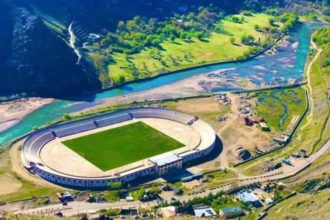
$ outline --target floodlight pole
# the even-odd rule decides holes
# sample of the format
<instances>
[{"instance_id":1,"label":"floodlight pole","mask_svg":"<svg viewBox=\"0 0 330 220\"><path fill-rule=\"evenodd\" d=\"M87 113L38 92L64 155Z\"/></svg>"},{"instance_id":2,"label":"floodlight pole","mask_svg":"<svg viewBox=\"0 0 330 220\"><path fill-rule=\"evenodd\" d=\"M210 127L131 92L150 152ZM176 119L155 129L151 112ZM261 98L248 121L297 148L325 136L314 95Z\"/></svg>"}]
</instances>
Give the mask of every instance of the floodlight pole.
<instances>
[{"instance_id":1,"label":"floodlight pole","mask_svg":"<svg viewBox=\"0 0 330 220\"><path fill-rule=\"evenodd\" d=\"M76 198L77 198L77 215L79 218L80 210L80 206L79 208L80 203L79 198L82 194L87 192L89 191L83 191L79 192Z\"/></svg>"}]
</instances>

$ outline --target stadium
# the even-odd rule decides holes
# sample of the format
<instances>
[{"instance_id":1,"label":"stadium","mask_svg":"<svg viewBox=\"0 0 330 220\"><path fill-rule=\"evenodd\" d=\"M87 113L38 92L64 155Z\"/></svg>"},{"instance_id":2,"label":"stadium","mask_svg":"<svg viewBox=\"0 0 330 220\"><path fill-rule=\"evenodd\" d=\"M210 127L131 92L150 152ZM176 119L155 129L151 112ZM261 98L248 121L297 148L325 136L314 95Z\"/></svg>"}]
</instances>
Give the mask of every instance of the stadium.
<instances>
[{"instance_id":1,"label":"stadium","mask_svg":"<svg viewBox=\"0 0 330 220\"><path fill-rule=\"evenodd\" d=\"M72 188L100 188L105 187L112 182L127 182L148 176L160 176L177 169L181 169L187 162L201 158L207 155L213 150L216 139L216 134L210 125L194 116L163 108L146 108L132 108L109 113L72 122L52 126L38 130L29 135L23 144L22 157L24 167L31 173L53 183Z\"/></svg>"}]
</instances>

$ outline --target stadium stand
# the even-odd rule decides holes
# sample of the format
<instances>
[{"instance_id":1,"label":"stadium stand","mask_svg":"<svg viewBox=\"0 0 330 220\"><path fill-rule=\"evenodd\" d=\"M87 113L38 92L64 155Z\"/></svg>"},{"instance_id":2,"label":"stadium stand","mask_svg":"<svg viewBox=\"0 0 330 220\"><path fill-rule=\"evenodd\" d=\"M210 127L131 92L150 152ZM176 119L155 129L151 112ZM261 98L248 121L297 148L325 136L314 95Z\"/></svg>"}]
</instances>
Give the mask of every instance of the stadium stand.
<instances>
[{"instance_id":1,"label":"stadium stand","mask_svg":"<svg viewBox=\"0 0 330 220\"><path fill-rule=\"evenodd\" d=\"M203 157L212 151L215 144L216 135L212 128L206 123L198 118L184 113L162 108L151 108L132 108L88 118L83 120L50 126L34 132L25 140L22 151L23 157L23 163L26 168L42 178L54 183L68 187L75 188L99 188L106 187L109 182L114 182L118 181L125 182L148 175L160 175L166 172L165 167L181 167L181 163L185 163ZM151 164L140 164L135 167L130 166L130 170L121 170L121 172L113 175L94 177L86 177L69 175L50 168L40 159L40 153L43 147L48 143L58 138L66 137L75 134L123 122L136 118L157 118L170 120L184 124L195 130L200 136L200 140L193 141L196 145L192 144L193 148L183 149L179 153L175 153L170 157L177 158L174 162L170 160L169 164L163 164L159 165L157 161ZM169 161L162 159L162 161Z\"/></svg>"},{"instance_id":2,"label":"stadium stand","mask_svg":"<svg viewBox=\"0 0 330 220\"><path fill-rule=\"evenodd\" d=\"M85 122L87 123L78 124L78 123L67 127L56 129L54 131L57 137L63 137L74 134L79 133L86 131L91 130L96 128L95 124L92 122Z\"/></svg>"}]
</instances>

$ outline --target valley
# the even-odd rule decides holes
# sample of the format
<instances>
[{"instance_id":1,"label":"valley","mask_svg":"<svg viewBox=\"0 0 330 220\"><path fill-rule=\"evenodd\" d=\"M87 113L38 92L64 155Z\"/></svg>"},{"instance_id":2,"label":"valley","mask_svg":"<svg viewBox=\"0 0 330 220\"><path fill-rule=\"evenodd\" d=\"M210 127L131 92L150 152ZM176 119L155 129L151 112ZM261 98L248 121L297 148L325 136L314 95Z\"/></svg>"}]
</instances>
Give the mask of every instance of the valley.
<instances>
[{"instance_id":1,"label":"valley","mask_svg":"<svg viewBox=\"0 0 330 220\"><path fill-rule=\"evenodd\" d=\"M329 125L329 33L330 9L327 1L277 0L239 0L235 3L229 0L216 1L210 0L148 0L143 2L107 0L94 1L80 0L65 1L5 0L0 2L0 20L4 22L0 29L4 36L0 40L0 138L0 215L8 219L189 219L204 218L257 220L266 219L325 219L330 213L328 205L330 132Z\"/></svg>"}]
</instances>

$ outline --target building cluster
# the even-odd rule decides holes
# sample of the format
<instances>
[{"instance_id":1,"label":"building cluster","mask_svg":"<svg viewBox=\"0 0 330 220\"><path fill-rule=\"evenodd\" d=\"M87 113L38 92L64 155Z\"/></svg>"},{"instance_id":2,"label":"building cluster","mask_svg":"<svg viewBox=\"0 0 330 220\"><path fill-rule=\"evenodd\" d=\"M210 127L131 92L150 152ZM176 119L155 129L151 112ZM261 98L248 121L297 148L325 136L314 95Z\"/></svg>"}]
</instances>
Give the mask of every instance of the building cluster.
<instances>
[{"instance_id":1,"label":"building cluster","mask_svg":"<svg viewBox=\"0 0 330 220\"><path fill-rule=\"evenodd\" d=\"M116 210L114 217L108 216L105 213L111 213L111 210L107 211L92 211L87 214L89 219L116 219L119 217L123 219L141 219L158 217L167 218L173 218L177 216L186 217L190 214L196 218L232 219L235 218L239 218L249 214L254 210L263 208L274 204L275 198L274 199L275 190L284 190L284 184L280 183L264 183L262 184L255 184L226 195L206 197L204 202L193 204L181 203L178 199L183 194L174 192L174 187L167 185L162 185L158 187L159 191L155 193L151 199L139 199L143 202L154 202L156 204L156 209L144 209L140 206L136 206L132 202L132 206L126 206ZM65 192L58 195L62 203L68 203L79 198L80 193L72 194ZM96 199L98 196L94 194L92 196L86 193L81 196L80 200L86 202L106 202ZM164 202L161 191L168 193L168 191L173 191L177 200L173 196L170 203ZM218 201L218 199L226 201L231 200L236 205L226 205L226 202L219 206L207 205L213 203L213 201ZM126 196L126 201L133 202L133 197L129 193L121 196Z\"/></svg>"},{"instance_id":2,"label":"building cluster","mask_svg":"<svg viewBox=\"0 0 330 220\"><path fill-rule=\"evenodd\" d=\"M228 95L226 93L222 93L222 94L217 95L215 99L220 103L224 105L228 105L232 102ZM216 121L221 122L227 121L228 119L228 115L219 115L217 116L216 117Z\"/></svg>"},{"instance_id":3,"label":"building cluster","mask_svg":"<svg viewBox=\"0 0 330 220\"><path fill-rule=\"evenodd\" d=\"M217 101L225 105L231 104L231 100L227 94L225 93L223 93L218 95L217 94L216 99Z\"/></svg>"},{"instance_id":4,"label":"building cluster","mask_svg":"<svg viewBox=\"0 0 330 220\"><path fill-rule=\"evenodd\" d=\"M253 186L245 188L231 195L233 201L240 202L251 207L258 209L268 206L274 203L274 192L277 185L267 183ZM239 218L248 214L250 212L244 209L239 205L226 207L226 205L217 210L208 205L202 204L197 205L192 205L192 215L197 218L205 218L228 219ZM166 207L159 208L159 213L163 218L167 218L177 216L182 214L179 209L175 206L170 206Z\"/></svg>"},{"instance_id":5,"label":"building cluster","mask_svg":"<svg viewBox=\"0 0 330 220\"><path fill-rule=\"evenodd\" d=\"M227 115L220 115L216 117L216 121L221 122L227 121L228 117Z\"/></svg>"},{"instance_id":6,"label":"building cluster","mask_svg":"<svg viewBox=\"0 0 330 220\"><path fill-rule=\"evenodd\" d=\"M246 101L241 101L240 105L238 109L240 113L240 116L245 118L246 117L252 117L254 113L253 110L252 104Z\"/></svg>"},{"instance_id":7,"label":"building cluster","mask_svg":"<svg viewBox=\"0 0 330 220\"><path fill-rule=\"evenodd\" d=\"M243 97L241 97L240 104L238 110L240 113L240 115L244 120L246 126L251 126L258 125L264 131L270 131L270 129L265 120L264 119L264 118L255 119L255 113L252 104L246 100L243 99Z\"/></svg>"},{"instance_id":8,"label":"building cluster","mask_svg":"<svg viewBox=\"0 0 330 220\"><path fill-rule=\"evenodd\" d=\"M265 120L262 118L258 120L255 120L253 117L249 116L248 117L244 117L244 121L246 126L251 126L249 127L256 125L260 126L260 128L264 131L270 131L270 129Z\"/></svg>"}]
</instances>

